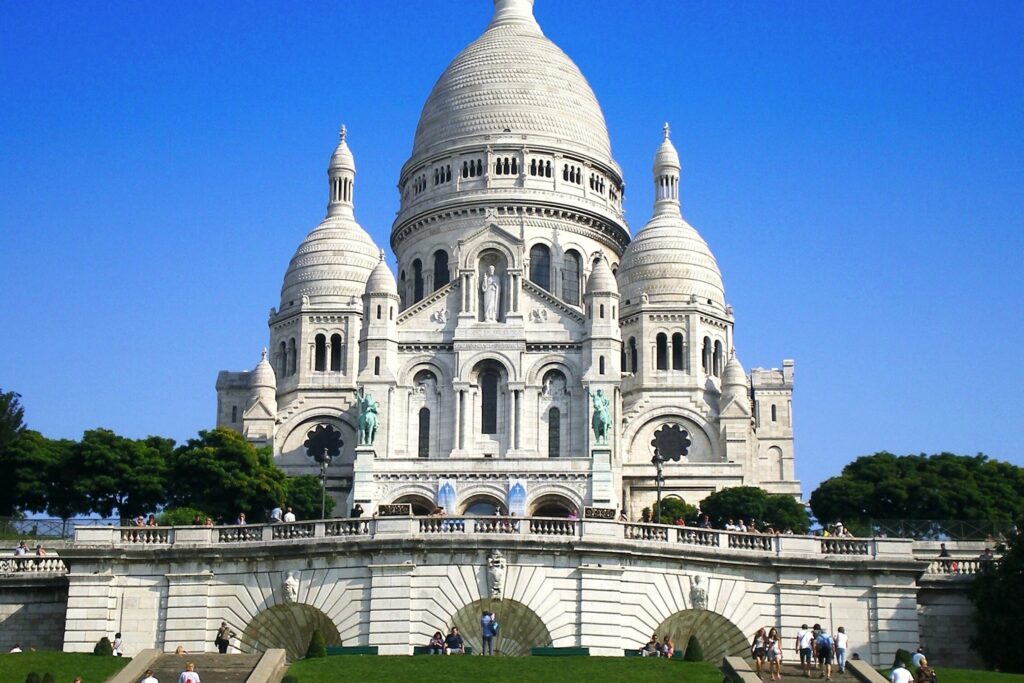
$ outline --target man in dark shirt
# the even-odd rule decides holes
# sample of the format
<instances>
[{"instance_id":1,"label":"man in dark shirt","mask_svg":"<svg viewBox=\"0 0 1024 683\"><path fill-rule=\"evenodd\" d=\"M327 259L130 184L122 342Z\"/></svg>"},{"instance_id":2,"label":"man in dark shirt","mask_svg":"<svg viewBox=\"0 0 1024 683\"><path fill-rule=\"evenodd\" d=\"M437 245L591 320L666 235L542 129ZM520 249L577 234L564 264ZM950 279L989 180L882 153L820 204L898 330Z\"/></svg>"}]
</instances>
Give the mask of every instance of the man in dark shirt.
<instances>
[{"instance_id":1,"label":"man in dark shirt","mask_svg":"<svg viewBox=\"0 0 1024 683\"><path fill-rule=\"evenodd\" d=\"M453 626L450 633L445 637L445 651L447 655L456 654L465 654L464 643L462 636L459 633L458 628Z\"/></svg>"}]
</instances>

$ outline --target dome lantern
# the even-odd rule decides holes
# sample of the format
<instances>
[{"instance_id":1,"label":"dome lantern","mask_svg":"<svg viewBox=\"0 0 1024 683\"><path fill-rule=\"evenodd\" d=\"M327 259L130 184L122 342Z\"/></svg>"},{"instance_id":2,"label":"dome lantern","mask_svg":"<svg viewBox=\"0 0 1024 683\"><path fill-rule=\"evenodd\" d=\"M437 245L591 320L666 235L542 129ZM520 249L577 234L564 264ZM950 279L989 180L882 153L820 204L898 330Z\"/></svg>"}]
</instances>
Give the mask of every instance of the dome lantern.
<instances>
[{"instance_id":1,"label":"dome lantern","mask_svg":"<svg viewBox=\"0 0 1024 683\"><path fill-rule=\"evenodd\" d=\"M347 132L346 126L342 124L339 133L339 142L331 158L328 170L329 182L329 192L328 215L353 215L353 196L355 169L354 157L346 142Z\"/></svg>"},{"instance_id":2,"label":"dome lantern","mask_svg":"<svg viewBox=\"0 0 1024 683\"><path fill-rule=\"evenodd\" d=\"M653 170L655 186L655 213L668 212L679 213L679 183L681 166L677 152L670 139L670 128L667 122L663 125L663 140L655 155Z\"/></svg>"}]
</instances>

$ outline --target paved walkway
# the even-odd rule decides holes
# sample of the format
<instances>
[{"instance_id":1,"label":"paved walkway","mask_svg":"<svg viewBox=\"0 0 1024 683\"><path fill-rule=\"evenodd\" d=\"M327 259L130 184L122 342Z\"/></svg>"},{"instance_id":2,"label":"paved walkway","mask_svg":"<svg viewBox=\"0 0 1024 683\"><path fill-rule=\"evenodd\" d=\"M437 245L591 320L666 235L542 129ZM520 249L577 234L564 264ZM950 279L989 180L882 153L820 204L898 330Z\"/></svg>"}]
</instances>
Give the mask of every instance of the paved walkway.
<instances>
[{"instance_id":1,"label":"paved walkway","mask_svg":"<svg viewBox=\"0 0 1024 683\"><path fill-rule=\"evenodd\" d=\"M212 654L180 655L166 654L159 657L152 667L154 674L158 681L176 683L187 662L192 662L203 683L245 683L261 657L259 654L250 655L236 654L224 655Z\"/></svg>"},{"instance_id":2,"label":"paved walkway","mask_svg":"<svg viewBox=\"0 0 1024 683\"><path fill-rule=\"evenodd\" d=\"M782 668L782 673L783 677L781 680L785 683L792 683L823 680L821 672L813 669L809 679L805 677L802 670L799 665L791 662L788 663L784 662ZM851 674L847 673L843 674L839 674L833 664L832 680L836 681L851 682L856 680ZM771 677L766 666L761 680L767 681L771 681ZM754 669L753 662L750 669Z\"/></svg>"}]
</instances>

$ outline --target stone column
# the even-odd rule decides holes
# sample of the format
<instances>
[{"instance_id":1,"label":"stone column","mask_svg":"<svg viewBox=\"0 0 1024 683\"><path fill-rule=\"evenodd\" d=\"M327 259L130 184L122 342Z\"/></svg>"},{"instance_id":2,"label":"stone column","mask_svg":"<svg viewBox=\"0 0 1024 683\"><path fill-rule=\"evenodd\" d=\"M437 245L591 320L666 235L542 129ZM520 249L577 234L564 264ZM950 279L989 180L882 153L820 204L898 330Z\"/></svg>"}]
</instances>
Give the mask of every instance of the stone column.
<instances>
[{"instance_id":1,"label":"stone column","mask_svg":"<svg viewBox=\"0 0 1024 683\"><path fill-rule=\"evenodd\" d=\"M377 646L379 655L411 655L413 646L411 639L411 597L412 583L411 579L416 567L412 562L397 564L383 564L369 565L371 576L369 627L370 646Z\"/></svg>"},{"instance_id":2,"label":"stone column","mask_svg":"<svg viewBox=\"0 0 1024 683\"><path fill-rule=\"evenodd\" d=\"M163 643L181 645L187 650L194 653L211 652L215 651L213 643L213 632L208 622L211 618L208 607L210 600L210 587L214 574L208 570L196 573L167 574L167 607L163 633ZM228 619L229 614L211 616L219 627L219 618Z\"/></svg>"}]
</instances>

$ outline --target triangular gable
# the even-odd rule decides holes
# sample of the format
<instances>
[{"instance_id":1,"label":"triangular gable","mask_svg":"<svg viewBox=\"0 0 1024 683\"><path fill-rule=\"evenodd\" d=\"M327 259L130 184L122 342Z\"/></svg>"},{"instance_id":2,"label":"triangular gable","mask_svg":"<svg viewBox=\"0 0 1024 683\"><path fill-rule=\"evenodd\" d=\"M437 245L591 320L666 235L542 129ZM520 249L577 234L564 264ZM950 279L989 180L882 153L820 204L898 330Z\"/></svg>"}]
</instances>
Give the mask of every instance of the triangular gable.
<instances>
[{"instance_id":1,"label":"triangular gable","mask_svg":"<svg viewBox=\"0 0 1024 683\"><path fill-rule=\"evenodd\" d=\"M560 299L531 281L524 279L522 283L522 288L527 300L539 303L581 326L586 322L583 313L577 309L565 303ZM525 319L529 320L530 311L522 306Z\"/></svg>"},{"instance_id":2,"label":"triangular gable","mask_svg":"<svg viewBox=\"0 0 1024 683\"><path fill-rule=\"evenodd\" d=\"M276 415L270 411L261 399L257 399L251 406L244 411L243 415L243 419L275 419Z\"/></svg>"}]
</instances>

